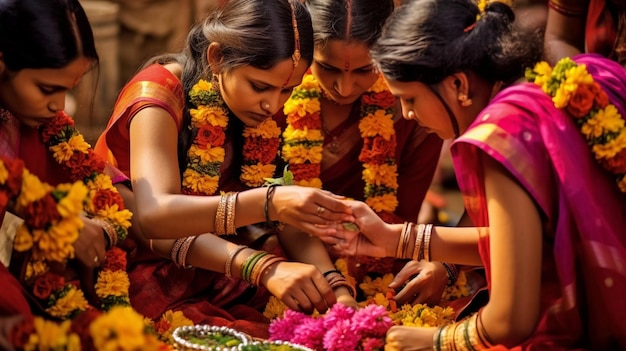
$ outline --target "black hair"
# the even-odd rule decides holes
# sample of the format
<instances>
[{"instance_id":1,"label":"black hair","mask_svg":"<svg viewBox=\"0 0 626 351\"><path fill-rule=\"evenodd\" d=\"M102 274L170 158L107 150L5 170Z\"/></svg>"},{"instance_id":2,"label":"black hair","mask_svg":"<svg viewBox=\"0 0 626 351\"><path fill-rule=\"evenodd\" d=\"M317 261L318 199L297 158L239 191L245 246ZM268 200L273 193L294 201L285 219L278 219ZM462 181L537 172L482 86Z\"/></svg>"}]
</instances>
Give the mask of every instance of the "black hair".
<instances>
[{"instance_id":1,"label":"black hair","mask_svg":"<svg viewBox=\"0 0 626 351\"><path fill-rule=\"evenodd\" d=\"M430 85L438 83L451 74L464 71L473 71L489 82L503 81L506 85L523 76L525 68L531 66L541 58L542 50L542 39L540 33L527 30L513 25L515 16L510 6L496 1L488 3L483 13L478 20L479 10L474 0L406 0L389 18L381 36L372 49L372 56L382 72L389 79L404 82L418 81Z\"/></svg>"},{"instance_id":2,"label":"black hair","mask_svg":"<svg viewBox=\"0 0 626 351\"><path fill-rule=\"evenodd\" d=\"M58 68L65 67L72 61L81 56L88 58L95 64L98 60L92 30L84 10L77 0L0 0L0 51L7 69L13 71L25 69Z\"/></svg>"},{"instance_id":3,"label":"black hair","mask_svg":"<svg viewBox=\"0 0 626 351\"><path fill-rule=\"evenodd\" d=\"M297 23L301 59L309 65L313 58L313 31L309 12L299 0L230 0L213 12L205 19L193 27L188 35L186 47L182 53L163 55L148 61L146 65L156 62L160 63L177 62L183 66L182 82L186 100L186 108L183 115L183 126L179 142L179 164L182 172L186 164L186 152L192 140L189 130L190 118L189 109L194 107L188 97L188 92L199 79L210 79L214 73L209 65L207 55L209 46L213 41L220 44L222 59L220 63L220 71L226 71L243 66L250 66L260 69L268 69L293 55L296 48L295 32L293 24L293 14ZM233 141L236 148L242 147L243 137L238 129L243 130L243 123L239 123L237 118L229 118L229 128L236 129L230 134L236 137ZM242 153L235 152L233 156L240 157Z\"/></svg>"},{"instance_id":4,"label":"black hair","mask_svg":"<svg viewBox=\"0 0 626 351\"><path fill-rule=\"evenodd\" d=\"M394 7L393 0L307 0L306 4L311 14L313 25L315 44L319 46L326 43L330 40L342 40L362 42L371 47L380 35L385 21L391 13Z\"/></svg>"}]
</instances>

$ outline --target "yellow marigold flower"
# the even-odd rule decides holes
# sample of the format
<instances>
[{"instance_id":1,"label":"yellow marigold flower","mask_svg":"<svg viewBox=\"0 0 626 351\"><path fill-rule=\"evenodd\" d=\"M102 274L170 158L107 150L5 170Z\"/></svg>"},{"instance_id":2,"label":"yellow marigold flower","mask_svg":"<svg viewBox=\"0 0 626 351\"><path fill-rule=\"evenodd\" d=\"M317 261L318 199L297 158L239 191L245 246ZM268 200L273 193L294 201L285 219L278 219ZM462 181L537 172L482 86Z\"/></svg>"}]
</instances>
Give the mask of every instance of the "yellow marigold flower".
<instances>
[{"instance_id":1,"label":"yellow marigold flower","mask_svg":"<svg viewBox=\"0 0 626 351\"><path fill-rule=\"evenodd\" d=\"M209 124L214 126L218 126L223 128L227 126L228 121L228 117L222 109L213 107L205 106L200 106L196 109L190 109L191 121L192 126L197 126Z\"/></svg>"},{"instance_id":2,"label":"yellow marigold flower","mask_svg":"<svg viewBox=\"0 0 626 351\"><path fill-rule=\"evenodd\" d=\"M598 112L586 121L581 128L581 132L589 139L595 138L599 137L606 132L616 132L623 128L624 128L624 120L614 105L610 104L604 109L598 110Z\"/></svg>"},{"instance_id":3,"label":"yellow marigold flower","mask_svg":"<svg viewBox=\"0 0 626 351\"><path fill-rule=\"evenodd\" d=\"M306 128L302 129L296 129L289 125L283 133L283 137L288 140L295 141L323 141L324 137L319 129L310 129Z\"/></svg>"},{"instance_id":4,"label":"yellow marigold flower","mask_svg":"<svg viewBox=\"0 0 626 351\"><path fill-rule=\"evenodd\" d=\"M71 321L65 321L58 323L46 320L40 317L35 317L33 324L35 331L30 337L27 344L24 346L24 350L80 350L80 340L75 333L68 334L70 330Z\"/></svg>"},{"instance_id":5,"label":"yellow marigold flower","mask_svg":"<svg viewBox=\"0 0 626 351\"><path fill-rule=\"evenodd\" d=\"M566 79L565 83L571 87L575 87L570 91L574 92L579 84L589 85L593 84L593 77L588 72L585 64L581 64L573 67L566 71Z\"/></svg>"},{"instance_id":6,"label":"yellow marigold flower","mask_svg":"<svg viewBox=\"0 0 626 351\"><path fill-rule=\"evenodd\" d=\"M389 307L389 301L384 294L380 293L376 293L373 297L369 297L366 300L359 302L359 306L364 307L368 305L373 303L374 304L385 307L387 310Z\"/></svg>"},{"instance_id":7,"label":"yellow marigold flower","mask_svg":"<svg viewBox=\"0 0 626 351\"><path fill-rule=\"evenodd\" d=\"M350 285L351 284L352 286L356 286L356 279L350 275L347 263L348 262L344 259L340 258L335 261L335 265L338 270L342 273Z\"/></svg>"},{"instance_id":8,"label":"yellow marigold flower","mask_svg":"<svg viewBox=\"0 0 626 351\"><path fill-rule=\"evenodd\" d=\"M76 310L85 311L89 306L89 305L83 294L82 290L78 290L72 285L68 285L66 295L60 298L56 301L55 305L45 310L52 316L59 318L65 318L67 315Z\"/></svg>"},{"instance_id":9,"label":"yellow marigold flower","mask_svg":"<svg viewBox=\"0 0 626 351\"><path fill-rule=\"evenodd\" d=\"M391 115L386 114L384 110L377 109L374 114L370 114L366 116L360 121L359 126L360 131L362 137L372 137L380 135L386 140L390 140L391 136L396 133L393 127L393 120Z\"/></svg>"},{"instance_id":10,"label":"yellow marigold flower","mask_svg":"<svg viewBox=\"0 0 626 351\"><path fill-rule=\"evenodd\" d=\"M395 164L391 165L387 164L383 164L379 165L375 164L365 164L364 166L363 177L364 181L370 184L379 186L383 185L392 188L398 188L397 177L397 165Z\"/></svg>"},{"instance_id":11,"label":"yellow marigold flower","mask_svg":"<svg viewBox=\"0 0 626 351\"><path fill-rule=\"evenodd\" d=\"M182 185L196 192L207 194L212 194L216 191L218 186L219 176L205 176L191 169L187 169L183 174L183 180Z\"/></svg>"},{"instance_id":12,"label":"yellow marigold flower","mask_svg":"<svg viewBox=\"0 0 626 351\"><path fill-rule=\"evenodd\" d=\"M143 321L143 317L136 312L130 307L115 306L105 314L93 321L89 328L89 332L93 339L94 345L97 350L116 351L120 351L143 350L147 341L144 333L145 327Z\"/></svg>"},{"instance_id":13,"label":"yellow marigold flower","mask_svg":"<svg viewBox=\"0 0 626 351\"><path fill-rule=\"evenodd\" d=\"M212 83L203 79L200 79L192 88L191 94L196 95L200 93L202 91L210 91L212 88Z\"/></svg>"},{"instance_id":14,"label":"yellow marigold flower","mask_svg":"<svg viewBox=\"0 0 626 351\"><path fill-rule=\"evenodd\" d=\"M82 182L78 181L78 182L73 183L66 195L66 196L59 200L57 207L59 214L63 217L77 216L82 212L83 208L83 203L87 197L88 191L87 187Z\"/></svg>"},{"instance_id":15,"label":"yellow marigold flower","mask_svg":"<svg viewBox=\"0 0 626 351\"><path fill-rule=\"evenodd\" d=\"M131 226L132 212L127 209L120 210L118 205L114 204L113 206L106 206L102 209L98 211L97 216L107 219L111 221L115 224L124 228L128 228Z\"/></svg>"},{"instance_id":16,"label":"yellow marigold flower","mask_svg":"<svg viewBox=\"0 0 626 351\"><path fill-rule=\"evenodd\" d=\"M282 301L274 296L270 296L269 300L265 307L263 315L270 320L273 320L277 318L282 318L285 312L288 308Z\"/></svg>"},{"instance_id":17,"label":"yellow marigold flower","mask_svg":"<svg viewBox=\"0 0 626 351\"><path fill-rule=\"evenodd\" d=\"M40 200L42 198L51 190L50 186L40 181L39 178L27 171L24 171L23 175L23 179L21 187L20 194L17 200L18 206L22 207L26 207L29 203Z\"/></svg>"},{"instance_id":18,"label":"yellow marigold flower","mask_svg":"<svg viewBox=\"0 0 626 351\"><path fill-rule=\"evenodd\" d=\"M283 157L290 159L291 162L295 164L301 164L307 161L311 163L320 163L322 156L322 146L314 146L310 148L300 145L290 146L292 145L285 145L283 148Z\"/></svg>"},{"instance_id":19,"label":"yellow marigold flower","mask_svg":"<svg viewBox=\"0 0 626 351\"><path fill-rule=\"evenodd\" d=\"M248 127L244 129L243 134L244 137L259 137L268 139L273 138L280 136L281 130L276 123L272 118L268 118L261 123L257 126L252 128Z\"/></svg>"},{"instance_id":20,"label":"yellow marigold flower","mask_svg":"<svg viewBox=\"0 0 626 351\"><path fill-rule=\"evenodd\" d=\"M387 84L382 75L379 75L379 77L376 81L368 90L368 91L376 93L379 93L388 90L388 88Z\"/></svg>"},{"instance_id":21,"label":"yellow marigold flower","mask_svg":"<svg viewBox=\"0 0 626 351\"><path fill-rule=\"evenodd\" d=\"M125 271L119 271L103 270L99 272L97 282L95 286L95 291L98 297L103 298L107 296L127 296L129 292L129 288L130 284L128 276Z\"/></svg>"},{"instance_id":22,"label":"yellow marigold flower","mask_svg":"<svg viewBox=\"0 0 626 351\"><path fill-rule=\"evenodd\" d=\"M538 77L536 79L540 76L544 77L544 79L549 77L552 73L552 68L550 64L549 65L546 61L542 61L538 63L537 63L534 68L533 70L537 73ZM539 85L543 85L543 83L538 83L535 80L535 84Z\"/></svg>"},{"instance_id":23,"label":"yellow marigold flower","mask_svg":"<svg viewBox=\"0 0 626 351\"><path fill-rule=\"evenodd\" d=\"M626 148L626 129L623 129L619 135L615 138L609 141L605 144L597 144L593 145L592 150L595 155L597 159L609 159L615 157L622 149Z\"/></svg>"},{"instance_id":24,"label":"yellow marigold flower","mask_svg":"<svg viewBox=\"0 0 626 351\"><path fill-rule=\"evenodd\" d=\"M366 275L363 281L359 286L367 298L372 297L377 293L385 294L388 289L389 284L392 282L394 278L393 274L388 273L382 277L378 277L372 280L372 278Z\"/></svg>"},{"instance_id":25,"label":"yellow marigold flower","mask_svg":"<svg viewBox=\"0 0 626 351\"><path fill-rule=\"evenodd\" d=\"M314 75L310 74L306 74L303 78L303 79L302 83L295 89L306 90L319 90L318 85L318 83Z\"/></svg>"},{"instance_id":26,"label":"yellow marigold flower","mask_svg":"<svg viewBox=\"0 0 626 351\"><path fill-rule=\"evenodd\" d=\"M321 179L317 178L312 178L314 179L306 180L301 180L296 182L296 185L321 189L322 188L322 184Z\"/></svg>"},{"instance_id":27,"label":"yellow marigold flower","mask_svg":"<svg viewBox=\"0 0 626 351\"><path fill-rule=\"evenodd\" d=\"M110 177L104 174L100 173L90 182L89 183L93 184L94 188L99 190L100 189L116 190L117 189L113 186L112 181Z\"/></svg>"},{"instance_id":28,"label":"yellow marigold flower","mask_svg":"<svg viewBox=\"0 0 626 351\"><path fill-rule=\"evenodd\" d=\"M22 224L17 228L16 234L13 245L16 251L23 252L31 249L33 244L33 238L26 225Z\"/></svg>"},{"instance_id":29,"label":"yellow marigold flower","mask_svg":"<svg viewBox=\"0 0 626 351\"><path fill-rule=\"evenodd\" d=\"M48 265L43 261L39 260L30 260L32 261L28 262L26 270L25 279L29 279L34 276L39 276L47 272L49 269Z\"/></svg>"},{"instance_id":30,"label":"yellow marigold flower","mask_svg":"<svg viewBox=\"0 0 626 351\"><path fill-rule=\"evenodd\" d=\"M174 330L179 327L184 326L193 326L194 322L184 316L183 312L179 311L174 312L170 310L168 310L161 316L160 320L166 321L170 325L169 329L165 331L160 331L159 337L173 345L174 341L172 335Z\"/></svg>"},{"instance_id":31,"label":"yellow marigold flower","mask_svg":"<svg viewBox=\"0 0 626 351\"><path fill-rule=\"evenodd\" d=\"M289 99L285 104L283 109L285 114L295 114L301 117L305 116L308 112L311 114L320 111L320 104L319 99L302 98L304 99Z\"/></svg>"},{"instance_id":32,"label":"yellow marigold flower","mask_svg":"<svg viewBox=\"0 0 626 351\"><path fill-rule=\"evenodd\" d=\"M4 163L0 159L0 184L4 184L7 180L9 175L9 173Z\"/></svg>"},{"instance_id":33,"label":"yellow marigold flower","mask_svg":"<svg viewBox=\"0 0 626 351\"><path fill-rule=\"evenodd\" d=\"M201 163L223 162L225 158L225 152L224 148L220 147L212 147L205 149L200 148L196 145L192 145L189 149L187 154L191 157L199 159Z\"/></svg>"},{"instance_id":34,"label":"yellow marigold flower","mask_svg":"<svg viewBox=\"0 0 626 351\"><path fill-rule=\"evenodd\" d=\"M276 166L273 164L265 164L259 163L255 165L248 165L242 166L242 171L241 180L248 184L252 186L257 187L261 185L265 182L264 178L271 177L274 173Z\"/></svg>"},{"instance_id":35,"label":"yellow marigold flower","mask_svg":"<svg viewBox=\"0 0 626 351\"><path fill-rule=\"evenodd\" d=\"M553 96L552 100L557 108L562 108L566 107L568 103L571 96L572 92L566 88L564 84L560 85L556 92L554 98Z\"/></svg>"},{"instance_id":36,"label":"yellow marigold flower","mask_svg":"<svg viewBox=\"0 0 626 351\"><path fill-rule=\"evenodd\" d=\"M368 198L365 202L375 211L379 212L382 211L392 211L398 206L398 201L396 196L392 194L385 194L385 195Z\"/></svg>"},{"instance_id":37,"label":"yellow marigold flower","mask_svg":"<svg viewBox=\"0 0 626 351\"><path fill-rule=\"evenodd\" d=\"M54 159L58 162L61 163L65 162L69 160L73 154L74 151L69 144L70 143L64 142L62 142L58 144L50 147L50 151L52 151Z\"/></svg>"}]
</instances>

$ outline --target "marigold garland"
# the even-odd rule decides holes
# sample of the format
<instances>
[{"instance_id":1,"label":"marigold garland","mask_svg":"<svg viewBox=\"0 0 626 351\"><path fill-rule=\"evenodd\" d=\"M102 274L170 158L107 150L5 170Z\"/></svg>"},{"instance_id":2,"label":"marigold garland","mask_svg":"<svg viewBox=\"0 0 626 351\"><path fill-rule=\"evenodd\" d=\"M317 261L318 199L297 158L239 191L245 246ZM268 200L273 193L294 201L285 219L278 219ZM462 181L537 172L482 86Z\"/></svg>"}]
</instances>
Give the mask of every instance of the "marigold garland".
<instances>
[{"instance_id":1,"label":"marigold garland","mask_svg":"<svg viewBox=\"0 0 626 351\"><path fill-rule=\"evenodd\" d=\"M610 103L608 96L587 70L585 64L578 64L567 57L560 60L553 68L546 62L540 62L532 69L527 69L526 74L527 80L541 87L544 92L551 96L555 106L560 109L564 109L571 116L583 135L595 158L605 169L615 176L620 191L626 193L626 131L625 120L614 105Z\"/></svg>"},{"instance_id":2,"label":"marigold garland","mask_svg":"<svg viewBox=\"0 0 626 351\"><path fill-rule=\"evenodd\" d=\"M28 171L20 159L0 159L0 208L4 209L15 199L14 210L24 219L24 223L18 227L13 248L19 252L29 252L25 276L28 285L32 286L34 296L41 300L48 314L59 319L70 319L90 307L82 291L75 282L66 282L63 273L68 260L74 257L74 243L84 225L80 217L83 211L90 217L108 221L115 229L120 242L126 237L132 214L123 207L123 201L108 176L104 175L104 162L94 154L89 145L73 126L73 120L61 111L47 124L41 127L42 140L48 147L54 158L68 173L74 184L60 184L56 188L42 182ZM114 298L106 292L98 294L103 309L110 308L112 302L128 304L128 285L125 289L103 290L115 292ZM106 274L106 264L99 274L96 286L108 286L113 282L101 279ZM128 280L124 267L119 267L115 277ZM118 251L108 251L108 256ZM125 263L125 253L116 253L124 256Z\"/></svg>"},{"instance_id":3,"label":"marigold garland","mask_svg":"<svg viewBox=\"0 0 626 351\"><path fill-rule=\"evenodd\" d=\"M363 164L364 195L366 203L377 212L393 212L398 205L397 195L397 166L395 160L396 138L393 119L395 99L380 76L372 87L360 97L361 113L359 128L363 143L359 159ZM295 184L320 188L323 184L319 178L321 170L320 165L322 158L324 136L321 131L321 110L320 99L323 94L318 82L310 72L304 76L302 84L295 88L290 98L284 106L284 112L287 117L287 128L283 133L284 145L282 149L282 158L289 163L289 170L293 173Z\"/></svg>"},{"instance_id":4,"label":"marigold garland","mask_svg":"<svg viewBox=\"0 0 626 351\"><path fill-rule=\"evenodd\" d=\"M213 195L218 191L221 167L226 154L223 146L226 138L225 131L228 125L229 113L218 89L214 88L212 83L202 80L194 85L189 93L189 99L197 107L190 110L191 122L189 127L192 132L193 138L192 144L187 152L187 165L182 177L183 192L187 194L204 195ZM242 173L240 179L242 183L249 187L259 187L265 182L264 178L272 177L276 167L273 162L277 155L280 142L280 129L273 119L269 118L255 127L245 127L243 133L244 137Z\"/></svg>"}]
</instances>

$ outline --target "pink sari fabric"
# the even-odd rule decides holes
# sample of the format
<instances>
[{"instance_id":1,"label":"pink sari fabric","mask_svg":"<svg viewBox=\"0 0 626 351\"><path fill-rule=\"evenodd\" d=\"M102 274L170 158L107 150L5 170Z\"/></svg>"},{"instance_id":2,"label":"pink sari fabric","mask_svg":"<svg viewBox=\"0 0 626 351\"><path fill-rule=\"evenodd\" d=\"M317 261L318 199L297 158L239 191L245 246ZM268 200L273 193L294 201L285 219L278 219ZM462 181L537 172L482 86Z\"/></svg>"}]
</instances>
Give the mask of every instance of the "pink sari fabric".
<instances>
[{"instance_id":1,"label":"pink sari fabric","mask_svg":"<svg viewBox=\"0 0 626 351\"><path fill-rule=\"evenodd\" d=\"M619 190L614 179L597 164L579 131L569 115L555 108L549 96L534 84L526 83L509 88L500 93L451 147L457 176L468 212L477 226L489 226L483 176L478 158L481 154L488 155L501 164L533 198L544 220L544 237L542 263L541 316L533 335L516 349L626 349L626 324L623 319L626 314L626 300L622 297L626 292L626 197ZM594 78L605 90L622 115L626 117L626 71L616 63L596 55L580 55L574 58L579 64L584 62ZM488 234L480 238L479 249L490 281L489 239Z\"/></svg>"},{"instance_id":2,"label":"pink sari fabric","mask_svg":"<svg viewBox=\"0 0 626 351\"><path fill-rule=\"evenodd\" d=\"M168 310L182 311L186 316L198 324L207 324L232 327L256 337L267 338L269 322L261 313L271 294L263 287L253 287L242 280L226 278L224 274L201 269L185 269L177 266L171 260L160 257L150 251L147 247L139 246L135 255L129 258L130 297L132 306L138 311L150 318L158 318ZM160 107L169 112L178 127L179 131L182 127L182 114L184 106L184 97L181 83L178 78L156 63L138 73L123 89L114 108L113 114L105 131L98 140L95 150L130 177L130 151L129 128L131 119L142 109L148 107ZM238 235L226 238L257 249L261 249L284 256L274 234L258 227L252 228L238 228ZM227 138L224 147L226 151L226 159L222 167L219 186L220 191L241 191L246 189L233 174L232 156L234 152L231 138Z\"/></svg>"}]
</instances>

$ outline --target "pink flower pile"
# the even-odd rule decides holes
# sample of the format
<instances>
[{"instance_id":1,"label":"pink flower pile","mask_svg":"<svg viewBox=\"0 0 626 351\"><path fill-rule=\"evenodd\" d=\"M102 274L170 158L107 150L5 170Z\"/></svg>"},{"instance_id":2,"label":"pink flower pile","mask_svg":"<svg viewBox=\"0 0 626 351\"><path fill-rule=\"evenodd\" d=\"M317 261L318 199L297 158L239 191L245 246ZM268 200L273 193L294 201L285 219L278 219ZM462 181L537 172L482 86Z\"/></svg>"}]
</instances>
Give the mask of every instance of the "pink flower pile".
<instances>
[{"instance_id":1,"label":"pink flower pile","mask_svg":"<svg viewBox=\"0 0 626 351\"><path fill-rule=\"evenodd\" d=\"M283 317L274 320L269 327L270 340L280 340L302 345L315 350L344 351L362 350L367 351L382 350L384 345L384 337L388 329L394 324L386 309L382 306L372 304L358 310L336 303L327 314L317 317L313 317L291 310L286 310Z\"/></svg>"}]
</instances>

